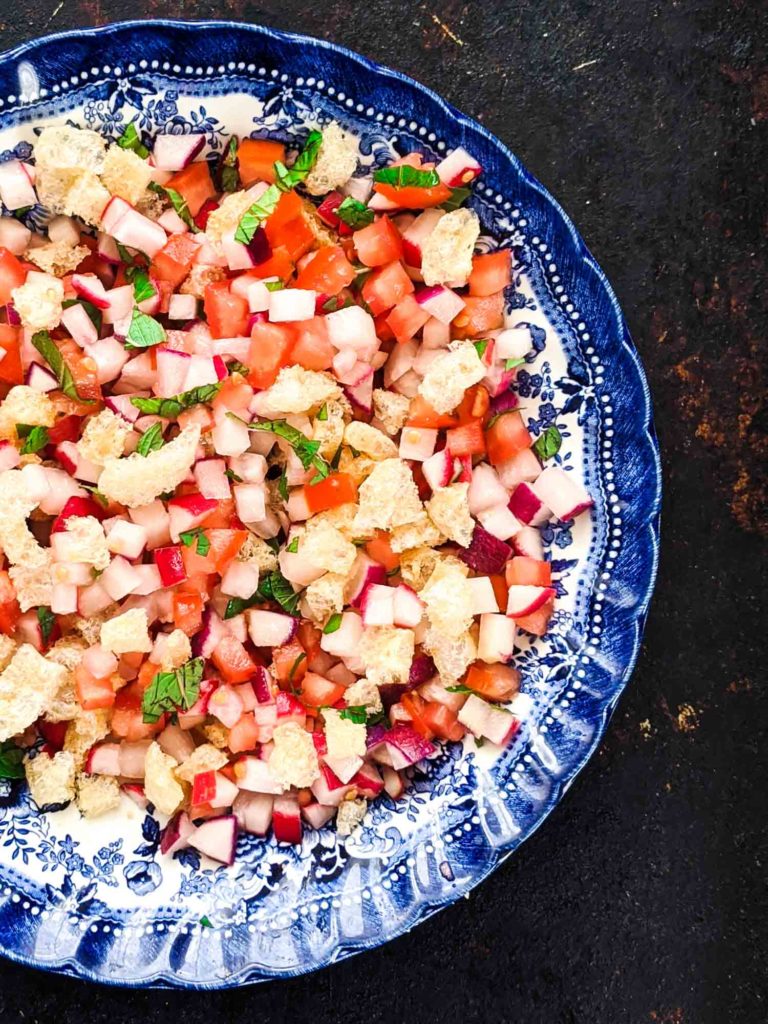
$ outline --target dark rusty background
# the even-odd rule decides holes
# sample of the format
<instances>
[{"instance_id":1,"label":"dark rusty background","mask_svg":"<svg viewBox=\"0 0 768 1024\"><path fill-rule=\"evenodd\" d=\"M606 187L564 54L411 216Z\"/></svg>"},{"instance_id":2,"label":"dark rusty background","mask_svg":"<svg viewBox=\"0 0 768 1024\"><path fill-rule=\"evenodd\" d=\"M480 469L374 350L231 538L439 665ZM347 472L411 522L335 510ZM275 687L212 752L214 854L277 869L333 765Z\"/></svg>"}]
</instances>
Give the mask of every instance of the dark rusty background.
<instances>
[{"instance_id":1,"label":"dark rusty background","mask_svg":"<svg viewBox=\"0 0 768 1024\"><path fill-rule=\"evenodd\" d=\"M42 33L140 16L230 17L333 39L425 82L504 139L568 210L615 287L648 372L663 453L666 486L660 575L638 667L599 751L542 830L470 897L394 943L307 978L223 994L121 992L84 985L4 963L0 964L0 1021L68 1024L275 1021L414 1024L420 1020L576 1024L761 1024L768 1020L766 771L766 599L766 389L768 333L768 3L764 0L434 0L326 0L325 4L296 0L181 0L172 7L155 0L5 0L0 8L2 49Z\"/></svg>"}]
</instances>

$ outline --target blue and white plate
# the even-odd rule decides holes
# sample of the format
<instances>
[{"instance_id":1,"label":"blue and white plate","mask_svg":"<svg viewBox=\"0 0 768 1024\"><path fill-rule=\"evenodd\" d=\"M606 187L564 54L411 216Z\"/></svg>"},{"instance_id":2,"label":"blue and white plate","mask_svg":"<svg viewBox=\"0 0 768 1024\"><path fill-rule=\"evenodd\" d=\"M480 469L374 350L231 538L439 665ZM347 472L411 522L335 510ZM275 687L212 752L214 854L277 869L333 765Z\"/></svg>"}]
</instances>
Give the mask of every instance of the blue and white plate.
<instances>
[{"instance_id":1,"label":"blue and white plate","mask_svg":"<svg viewBox=\"0 0 768 1024\"><path fill-rule=\"evenodd\" d=\"M532 434L556 422L565 440L557 462L583 480L596 501L594 514L544 528L544 537L560 598L548 637L524 648L516 659L535 713L504 753L455 744L414 774L406 799L395 803L386 797L372 805L361 830L341 841L332 828L306 832L301 848L243 836L233 868L220 867L188 850L169 860L158 855L160 822L129 803L110 816L85 823L73 808L41 817L20 785L0 794L0 951L14 960L83 978L135 986L227 987L306 972L386 942L471 890L539 826L594 750L635 662L657 563L660 472L646 380L611 287L559 205L498 140L424 87L339 47L254 26L160 21L130 23L52 36L0 56L0 160L29 156L36 129L55 120L93 128L115 138L133 120L144 134L204 132L210 149L220 150L230 134L270 136L290 143L334 118L360 137L364 163L373 164L416 148L437 159L461 144L485 168L472 200L488 235L515 249L515 289L511 304L518 323L530 327L536 356L518 374L520 396Z\"/></svg>"}]
</instances>

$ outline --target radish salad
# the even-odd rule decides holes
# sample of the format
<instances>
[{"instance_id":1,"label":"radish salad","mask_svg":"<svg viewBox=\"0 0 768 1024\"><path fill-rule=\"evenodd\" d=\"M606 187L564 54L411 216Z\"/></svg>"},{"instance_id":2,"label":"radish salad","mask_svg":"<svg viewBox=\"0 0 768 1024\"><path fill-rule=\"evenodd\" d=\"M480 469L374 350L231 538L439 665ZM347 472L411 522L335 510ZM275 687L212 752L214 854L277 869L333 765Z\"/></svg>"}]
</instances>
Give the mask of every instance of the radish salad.
<instances>
[{"instance_id":1,"label":"radish salad","mask_svg":"<svg viewBox=\"0 0 768 1024\"><path fill-rule=\"evenodd\" d=\"M531 334L504 310L513 265L510 248L479 252L480 219L466 203L482 167L460 148L435 165L416 151L363 175L356 140L335 123L310 132L297 152L274 140L232 137L220 153L207 153L202 134L143 137L132 123L112 145L95 132L62 125L45 127L34 144L34 161L0 163L0 546L0 777L26 779L35 804L52 812L74 802L85 818L118 811L125 796L164 815L163 854L192 847L222 863L233 863L239 831L299 844L305 826L351 834L377 797L402 798L410 770L450 741L507 746L531 709L513 662L518 633L545 635L557 596L538 527L551 518L569 521L593 504L576 477L553 461L563 440L555 426L532 438L514 394L515 373L532 353ZM49 220L40 234L24 224L29 207L43 207Z\"/></svg>"}]
</instances>

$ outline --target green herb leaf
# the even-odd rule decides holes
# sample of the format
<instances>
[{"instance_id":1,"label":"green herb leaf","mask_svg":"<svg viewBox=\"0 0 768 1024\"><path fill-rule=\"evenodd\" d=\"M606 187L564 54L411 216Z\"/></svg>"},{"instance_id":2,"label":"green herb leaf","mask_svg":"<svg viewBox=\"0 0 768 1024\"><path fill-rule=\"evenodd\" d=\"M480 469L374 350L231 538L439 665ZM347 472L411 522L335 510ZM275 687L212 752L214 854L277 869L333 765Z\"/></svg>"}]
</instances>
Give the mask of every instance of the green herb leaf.
<instances>
[{"instance_id":1,"label":"green herb leaf","mask_svg":"<svg viewBox=\"0 0 768 1024\"><path fill-rule=\"evenodd\" d=\"M152 317L134 308L131 323L127 336L128 348L149 348L162 343L166 340L166 332L160 323Z\"/></svg>"},{"instance_id":2,"label":"green herb leaf","mask_svg":"<svg viewBox=\"0 0 768 1024\"><path fill-rule=\"evenodd\" d=\"M210 549L210 542L200 526L191 530L182 532L179 535L181 541L186 547L190 547L197 542L196 552L203 557L207 555Z\"/></svg>"},{"instance_id":3,"label":"green herb leaf","mask_svg":"<svg viewBox=\"0 0 768 1024\"><path fill-rule=\"evenodd\" d=\"M299 547L299 540L298 536L293 538L286 548L286 551L290 553L298 553Z\"/></svg>"},{"instance_id":4,"label":"green herb leaf","mask_svg":"<svg viewBox=\"0 0 768 1024\"><path fill-rule=\"evenodd\" d=\"M519 358L510 358L505 361L505 370L509 371L516 368L521 365L525 364L525 358L521 357Z\"/></svg>"},{"instance_id":5,"label":"green herb leaf","mask_svg":"<svg viewBox=\"0 0 768 1024\"><path fill-rule=\"evenodd\" d=\"M456 693L469 694L473 692L470 688L462 684L460 684L444 688L447 692Z\"/></svg>"},{"instance_id":6,"label":"green herb leaf","mask_svg":"<svg viewBox=\"0 0 768 1024\"><path fill-rule=\"evenodd\" d=\"M236 472L229 468L225 469L225 476L231 481L237 483L243 482L243 478L239 476Z\"/></svg>"},{"instance_id":7,"label":"green herb leaf","mask_svg":"<svg viewBox=\"0 0 768 1024\"><path fill-rule=\"evenodd\" d=\"M397 189L409 187L427 188L436 186L440 184L440 177L434 169L424 170L405 165L399 165L394 167L387 167L376 170L373 176L375 182L389 185Z\"/></svg>"},{"instance_id":8,"label":"green herb leaf","mask_svg":"<svg viewBox=\"0 0 768 1024\"><path fill-rule=\"evenodd\" d=\"M95 500L105 508L109 507L109 499L101 492L98 489L95 485L91 485L81 482L80 486L87 490Z\"/></svg>"},{"instance_id":9,"label":"green herb leaf","mask_svg":"<svg viewBox=\"0 0 768 1024\"><path fill-rule=\"evenodd\" d=\"M337 208L335 212L336 216L343 222L349 226L358 229L366 226L372 223L374 219L374 211L370 209L362 202L348 195Z\"/></svg>"},{"instance_id":10,"label":"green herb leaf","mask_svg":"<svg viewBox=\"0 0 768 1024\"><path fill-rule=\"evenodd\" d=\"M40 626L43 642L47 647L56 620L55 616L48 607L42 606L37 608L37 618Z\"/></svg>"},{"instance_id":11,"label":"green herb leaf","mask_svg":"<svg viewBox=\"0 0 768 1024\"><path fill-rule=\"evenodd\" d=\"M297 616L299 603L301 598L301 592L295 592L292 586L279 571L274 571L265 577L259 584L259 590L264 597L273 599L290 615Z\"/></svg>"},{"instance_id":12,"label":"green herb leaf","mask_svg":"<svg viewBox=\"0 0 768 1024\"><path fill-rule=\"evenodd\" d=\"M263 603L264 598L258 591L248 599L236 598L231 598L228 602L223 617L225 620L235 617L254 605Z\"/></svg>"},{"instance_id":13,"label":"green herb leaf","mask_svg":"<svg viewBox=\"0 0 768 1024\"><path fill-rule=\"evenodd\" d=\"M339 717L343 719L349 720L357 724L366 724L367 720L367 712L365 706L354 706L344 708L339 711Z\"/></svg>"},{"instance_id":14,"label":"green herb leaf","mask_svg":"<svg viewBox=\"0 0 768 1024\"><path fill-rule=\"evenodd\" d=\"M159 423L155 423L146 430L140 438L136 449L139 454L145 457L151 452L159 449L164 446L163 431L163 425Z\"/></svg>"},{"instance_id":15,"label":"green herb leaf","mask_svg":"<svg viewBox=\"0 0 768 1024\"><path fill-rule=\"evenodd\" d=\"M270 185L258 200L243 214L235 233L235 241L248 245L252 239L256 231L261 225L275 210L282 194L281 190L275 185Z\"/></svg>"},{"instance_id":16,"label":"green herb leaf","mask_svg":"<svg viewBox=\"0 0 768 1024\"><path fill-rule=\"evenodd\" d=\"M93 404L92 400L82 398L77 391L72 374L60 351L52 339L48 331L44 330L35 333L32 337L31 341L36 350L40 353L56 375L61 390L68 398L87 404Z\"/></svg>"},{"instance_id":17,"label":"green herb leaf","mask_svg":"<svg viewBox=\"0 0 768 1024\"><path fill-rule=\"evenodd\" d=\"M332 296L323 304L322 308L324 312L333 312L354 305L354 303L351 297L347 296L343 299L339 296Z\"/></svg>"},{"instance_id":18,"label":"green herb leaf","mask_svg":"<svg viewBox=\"0 0 768 1024\"><path fill-rule=\"evenodd\" d=\"M23 779L25 774L23 764L24 752L10 741L0 743L0 778L9 779Z\"/></svg>"},{"instance_id":19,"label":"green herb leaf","mask_svg":"<svg viewBox=\"0 0 768 1024\"><path fill-rule=\"evenodd\" d=\"M309 133L306 143L289 170L279 161L275 163L276 181L277 187L283 191L289 191L304 181L316 163L323 137L321 131L314 130Z\"/></svg>"},{"instance_id":20,"label":"green herb leaf","mask_svg":"<svg viewBox=\"0 0 768 1024\"><path fill-rule=\"evenodd\" d=\"M38 425L30 428L27 433L23 444L20 450L20 454L34 454L46 447L50 441L48 429L46 427ZM19 431L19 427L23 425L17 425L17 434Z\"/></svg>"},{"instance_id":21,"label":"green herb leaf","mask_svg":"<svg viewBox=\"0 0 768 1024\"><path fill-rule=\"evenodd\" d=\"M156 295L157 291L145 270L137 270L133 276L134 294L134 302L138 304Z\"/></svg>"},{"instance_id":22,"label":"green herb leaf","mask_svg":"<svg viewBox=\"0 0 768 1024\"><path fill-rule=\"evenodd\" d=\"M219 165L218 172L220 191L230 193L237 191L240 186L237 155L238 151L239 141L236 136L232 136L225 147Z\"/></svg>"},{"instance_id":23,"label":"green herb leaf","mask_svg":"<svg viewBox=\"0 0 768 1024\"><path fill-rule=\"evenodd\" d=\"M204 914L199 920L200 925L204 928L212 928L213 926L209 918Z\"/></svg>"},{"instance_id":24,"label":"green herb leaf","mask_svg":"<svg viewBox=\"0 0 768 1024\"><path fill-rule=\"evenodd\" d=\"M487 339L484 339L473 342L474 346L480 359L482 359L488 347L489 343Z\"/></svg>"},{"instance_id":25,"label":"green herb leaf","mask_svg":"<svg viewBox=\"0 0 768 1024\"><path fill-rule=\"evenodd\" d=\"M333 613L324 627L322 632L326 635L334 633L340 628L342 620L342 613Z\"/></svg>"},{"instance_id":26,"label":"green herb leaf","mask_svg":"<svg viewBox=\"0 0 768 1024\"><path fill-rule=\"evenodd\" d=\"M323 422L328 420L328 413L327 404L323 404L317 414L316 419L319 421Z\"/></svg>"},{"instance_id":27,"label":"green herb leaf","mask_svg":"<svg viewBox=\"0 0 768 1024\"><path fill-rule=\"evenodd\" d=\"M295 674L299 667L306 658L306 653L303 652L297 656L290 669L288 675L287 680L291 688L292 693L295 695L301 691L294 688L293 682Z\"/></svg>"},{"instance_id":28,"label":"green herb leaf","mask_svg":"<svg viewBox=\"0 0 768 1024\"><path fill-rule=\"evenodd\" d=\"M143 144L134 123L130 123L125 128L122 134L117 140L117 144L120 148L134 152L144 160L149 156L149 150Z\"/></svg>"},{"instance_id":29,"label":"green herb leaf","mask_svg":"<svg viewBox=\"0 0 768 1024\"><path fill-rule=\"evenodd\" d=\"M282 281L278 280L266 280L263 282L268 292L274 292L285 289L285 285Z\"/></svg>"},{"instance_id":30,"label":"green herb leaf","mask_svg":"<svg viewBox=\"0 0 768 1024\"><path fill-rule=\"evenodd\" d=\"M247 423L232 412L227 412L229 417L247 426L249 430L270 432L287 441L291 446L300 460L304 469L315 468L318 479L323 479L329 475L330 467L326 460L317 454L320 446L320 442L310 440L296 428L289 424L283 419L271 421L267 420L256 423Z\"/></svg>"},{"instance_id":31,"label":"green herb leaf","mask_svg":"<svg viewBox=\"0 0 768 1024\"><path fill-rule=\"evenodd\" d=\"M62 308L65 309L78 304L82 306L90 319L99 332L102 326L103 320L102 311L86 300L82 299L77 300L73 299L69 299L62 303Z\"/></svg>"},{"instance_id":32,"label":"green herb leaf","mask_svg":"<svg viewBox=\"0 0 768 1024\"><path fill-rule=\"evenodd\" d=\"M148 186L149 189L159 195L167 197L176 213L194 234L200 231L190 211L186 200L178 191L161 185L156 182L151 182Z\"/></svg>"},{"instance_id":33,"label":"green herb leaf","mask_svg":"<svg viewBox=\"0 0 768 1024\"><path fill-rule=\"evenodd\" d=\"M278 491L279 495L284 502L287 502L289 497L289 493L287 481L287 475L285 469L283 469L278 482Z\"/></svg>"},{"instance_id":34,"label":"green herb leaf","mask_svg":"<svg viewBox=\"0 0 768 1024\"><path fill-rule=\"evenodd\" d=\"M470 188L461 186L452 189L452 194L439 208L449 212L459 208L463 205L472 192Z\"/></svg>"},{"instance_id":35,"label":"green herb leaf","mask_svg":"<svg viewBox=\"0 0 768 1024\"><path fill-rule=\"evenodd\" d=\"M474 737L474 742L476 747L479 748L483 747L485 743L485 739L482 737Z\"/></svg>"},{"instance_id":36,"label":"green herb leaf","mask_svg":"<svg viewBox=\"0 0 768 1024\"><path fill-rule=\"evenodd\" d=\"M144 414L151 415L158 415L164 418L174 419L184 410L196 405L211 401L220 389L221 383L200 386L174 396L163 398L157 397L149 398L137 397L131 399L132 404Z\"/></svg>"},{"instance_id":37,"label":"green herb leaf","mask_svg":"<svg viewBox=\"0 0 768 1024\"><path fill-rule=\"evenodd\" d=\"M143 696L142 702L143 722L155 724L164 713L180 710L188 711L198 699L204 668L203 658L194 658L172 672L161 672L156 674Z\"/></svg>"},{"instance_id":38,"label":"green herb leaf","mask_svg":"<svg viewBox=\"0 0 768 1024\"><path fill-rule=\"evenodd\" d=\"M543 462L555 456L560 450L562 443L562 437L559 430L556 426L551 426L546 428L532 446L533 450Z\"/></svg>"},{"instance_id":39,"label":"green herb leaf","mask_svg":"<svg viewBox=\"0 0 768 1024\"><path fill-rule=\"evenodd\" d=\"M241 362L236 360L235 360L227 365L227 370L229 374L240 373L242 376L247 377L250 371L249 367Z\"/></svg>"}]
</instances>

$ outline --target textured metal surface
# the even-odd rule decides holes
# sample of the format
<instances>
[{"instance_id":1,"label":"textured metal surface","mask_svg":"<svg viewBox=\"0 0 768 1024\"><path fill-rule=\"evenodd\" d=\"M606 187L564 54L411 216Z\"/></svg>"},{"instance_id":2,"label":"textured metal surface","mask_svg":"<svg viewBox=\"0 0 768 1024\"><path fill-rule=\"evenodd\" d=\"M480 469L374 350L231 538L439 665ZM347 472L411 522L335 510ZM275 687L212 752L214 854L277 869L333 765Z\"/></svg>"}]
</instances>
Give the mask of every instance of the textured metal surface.
<instances>
[{"instance_id":1,"label":"textured metal surface","mask_svg":"<svg viewBox=\"0 0 768 1024\"><path fill-rule=\"evenodd\" d=\"M768 129L768 9L762 0L611 4L603 0L502 3L330 3L310 9L294 0L257 4L184 2L172 10L160 5L50 0L7 6L1 11L3 49L40 32L135 16L239 17L332 38L422 80L500 135L564 204L615 286L648 371L666 466L666 506L661 571L638 669L601 749L544 828L464 904L450 909L389 946L303 980L223 995L111 992L0 964L0 1021L127 1021L232 1021L242 1016L325 1021L498 1020L573 1024L763 1022L766 1018L765 924L765 638L761 564L765 564L766 222L766 133Z\"/></svg>"}]
</instances>

